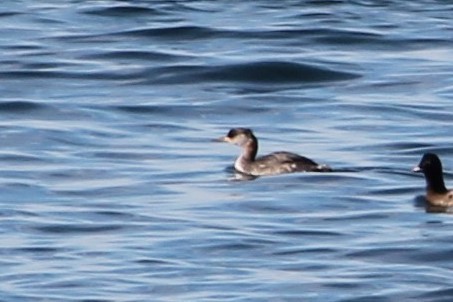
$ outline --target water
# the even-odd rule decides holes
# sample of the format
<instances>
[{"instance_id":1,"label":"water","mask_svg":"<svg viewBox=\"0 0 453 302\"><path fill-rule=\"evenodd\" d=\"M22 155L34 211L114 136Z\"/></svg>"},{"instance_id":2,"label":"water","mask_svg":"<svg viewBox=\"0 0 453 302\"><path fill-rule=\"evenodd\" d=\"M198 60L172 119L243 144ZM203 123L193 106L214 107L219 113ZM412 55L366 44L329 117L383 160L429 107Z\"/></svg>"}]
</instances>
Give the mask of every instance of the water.
<instances>
[{"instance_id":1,"label":"water","mask_svg":"<svg viewBox=\"0 0 453 302\"><path fill-rule=\"evenodd\" d=\"M0 17L0 140L0 250L1 256L0 301L405 301L450 301L453 295L452 218L448 213L429 213L424 205L424 178L409 171L426 151L438 152L445 166L447 183L453 184L453 161L451 141L453 110L453 5L446 1L216 1L5 1ZM326 174L302 173L235 182L231 166L239 149L210 141L236 126L251 126L260 140L261 154L279 150L294 151L336 168L338 172Z\"/></svg>"}]
</instances>

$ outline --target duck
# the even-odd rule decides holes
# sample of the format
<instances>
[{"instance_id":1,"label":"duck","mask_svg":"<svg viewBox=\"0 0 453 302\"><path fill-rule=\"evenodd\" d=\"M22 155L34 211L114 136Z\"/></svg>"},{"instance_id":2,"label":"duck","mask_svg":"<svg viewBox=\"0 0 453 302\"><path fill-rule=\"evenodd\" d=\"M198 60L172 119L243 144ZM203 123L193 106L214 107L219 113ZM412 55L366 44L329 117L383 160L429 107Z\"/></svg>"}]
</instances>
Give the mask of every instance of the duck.
<instances>
[{"instance_id":1,"label":"duck","mask_svg":"<svg viewBox=\"0 0 453 302\"><path fill-rule=\"evenodd\" d=\"M276 152L263 156L257 157L258 149L258 140L251 129L239 127L230 129L226 136L219 137L216 141L231 143L242 148L242 152L237 158L234 163L235 170L246 175L255 176L262 176L298 172L329 172L333 170L327 165L321 165L306 157L293 153L284 151Z\"/></svg>"},{"instance_id":2,"label":"duck","mask_svg":"<svg viewBox=\"0 0 453 302\"><path fill-rule=\"evenodd\" d=\"M413 168L412 172L423 173L426 181L426 193L425 197L430 206L447 208L453 206L453 191L446 188L444 181L442 164L440 158L436 154L432 153L425 153L422 158L420 162L417 166Z\"/></svg>"}]
</instances>

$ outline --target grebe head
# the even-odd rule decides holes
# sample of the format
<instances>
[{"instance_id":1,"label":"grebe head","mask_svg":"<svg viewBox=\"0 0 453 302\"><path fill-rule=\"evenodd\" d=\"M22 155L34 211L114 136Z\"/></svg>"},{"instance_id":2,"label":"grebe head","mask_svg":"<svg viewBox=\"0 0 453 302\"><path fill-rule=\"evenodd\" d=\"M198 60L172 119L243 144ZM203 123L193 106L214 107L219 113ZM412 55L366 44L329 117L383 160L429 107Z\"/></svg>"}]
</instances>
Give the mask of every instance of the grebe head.
<instances>
[{"instance_id":1,"label":"grebe head","mask_svg":"<svg viewBox=\"0 0 453 302\"><path fill-rule=\"evenodd\" d=\"M237 145L241 147L245 145L251 141L256 141L256 139L251 129L245 128L234 128L229 131L227 135L218 139L218 141L226 142Z\"/></svg>"}]
</instances>

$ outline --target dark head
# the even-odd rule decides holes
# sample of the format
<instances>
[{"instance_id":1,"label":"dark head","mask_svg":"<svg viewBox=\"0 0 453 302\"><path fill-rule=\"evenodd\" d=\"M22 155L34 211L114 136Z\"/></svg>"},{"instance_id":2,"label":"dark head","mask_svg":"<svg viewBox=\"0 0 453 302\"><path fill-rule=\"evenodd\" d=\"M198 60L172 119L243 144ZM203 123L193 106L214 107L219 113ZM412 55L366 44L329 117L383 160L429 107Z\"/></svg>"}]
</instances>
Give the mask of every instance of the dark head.
<instances>
[{"instance_id":1,"label":"dark head","mask_svg":"<svg viewBox=\"0 0 453 302\"><path fill-rule=\"evenodd\" d=\"M218 139L218 141L221 141L230 143L235 144L239 146L243 146L247 144L247 143L254 142L256 143L256 138L253 133L251 129L245 128L234 128L229 131L227 135Z\"/></svg>"},{"instance_id":2,"label":"dark head","mask_svg":"<svg viewBox=\"0 0 453 302\"><path fill-rule=\"evenodd\" d=\"M442 172L442 166L441 162L439 158L436 154L432 153L428 153L424 154L418 166L414 167L413 172L422 172L426 175L427 174L429 175L434 173L435 174L441 174Z\"/></svg>"},{"instance_id":3,"label":"dark head","mask_svg":"<svg viewBox=\"0 0 453 302\"><path fill-rule=\"evenodd\" d=\"M428 186L428 188L432 189L437 192L443 192L448 190L445 187L442 172L443 174L442 168L442 164L439 158L436 154L432 153L427 153L423 155L423 156L419 164L412 170L415 172L420 172L424 173Z\"/></svg>"}]
</instances>

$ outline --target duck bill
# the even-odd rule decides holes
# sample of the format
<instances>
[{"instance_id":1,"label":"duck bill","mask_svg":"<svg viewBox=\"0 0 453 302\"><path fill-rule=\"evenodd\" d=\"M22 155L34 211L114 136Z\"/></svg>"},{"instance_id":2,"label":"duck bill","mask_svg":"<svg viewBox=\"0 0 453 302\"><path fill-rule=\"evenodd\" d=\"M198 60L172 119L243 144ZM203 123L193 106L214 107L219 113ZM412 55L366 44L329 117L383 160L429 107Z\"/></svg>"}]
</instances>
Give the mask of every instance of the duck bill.
<instances>
[{"instance_id":1,"label":"duck bill","mask_svg":"<svg viewBox=\"0 0 453 302\"><path fill-rule=\"evenodd\" d=\"M413 172L418 173L422 172L422 169L418 166L417 166L413 168L412 171Z\"/></svg>"}]
</instances>

